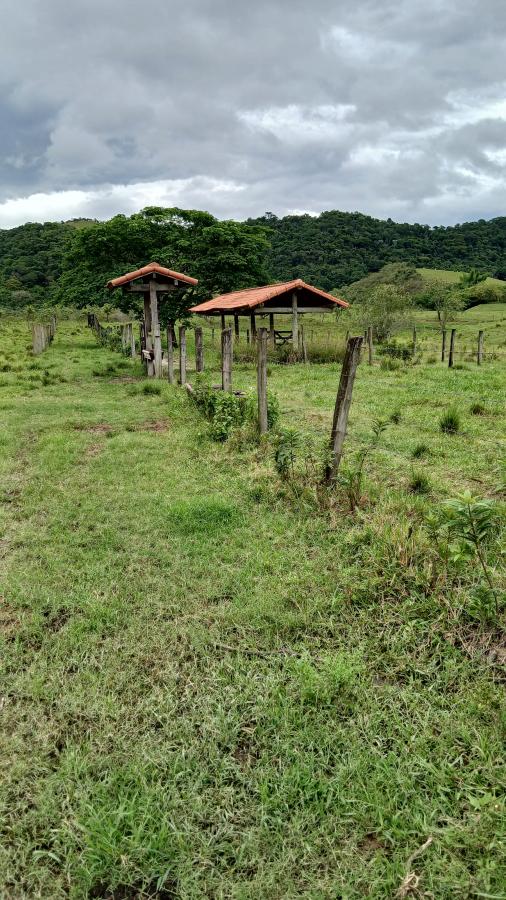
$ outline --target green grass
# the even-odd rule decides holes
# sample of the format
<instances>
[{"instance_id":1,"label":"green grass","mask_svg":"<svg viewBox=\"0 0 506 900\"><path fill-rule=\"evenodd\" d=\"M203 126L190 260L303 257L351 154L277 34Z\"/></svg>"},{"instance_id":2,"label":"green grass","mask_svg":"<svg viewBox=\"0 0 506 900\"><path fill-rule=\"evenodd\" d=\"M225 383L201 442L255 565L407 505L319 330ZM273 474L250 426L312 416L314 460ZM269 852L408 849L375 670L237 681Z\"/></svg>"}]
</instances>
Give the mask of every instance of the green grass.
<instances>
[{"instance_id":1,"label":"green grass","mask_svg":"<svg viewBox=\"0 0 506 900\"><path fill-rule=\"evenodd\" d=\"M460 271L424 268L423 267L416 270L425 278L437 281L441 281L445 283L457 283L464 273ZM484 283L486 286L497 287L503 289L506 285L505 281L491 277L487 277Z\"/></svg>"},{"instance_id":2,"label":"green grass","mask_svg":"<svg viewBox=\"0 0 506 900\"><path fill-rule=\"evenodd\" d=\"M462 488L503 503L506 368L499 358L456 372L440 365L403 366L397 371L359 366L344 460L349 466L370 436L372 420L394 417L366 462L363 499L352 516L338 490L330 504L320 503L303 471L291 485L276 478L269 445L217 444L182 389L162 383L160 394L147 394L141 365L99 347L82 323L61 322L53 346L31 364L26 322L3 319L0 334L0 503L3 766L0 881L5 898L130 898L393 898L411 871L419 878L419 894L439 898L506 896L504 733L506 708L501 686L501 621L482 625L469 615L470 601L481 582L473 563L445 569L425 517ZM340 365L282 366L271 364L269 386L281 400L281 424L297 428L316 453L328 436ZM449 437L439 430L439 417L450 406L459 410L463 431ZM487 551L498 589L505 590L497 536ZM234 368L234 386L254 389L254 369L248 363ZM430 494L412 492L413 475L430 477ZM212 382L219 378L208 331L206 356ZM423 442L425 455L413 473L413 453ZM409 859L431 837L433 842L407 868ZM486 405L487 415L472 415L471 405Z\"/></svg>"}]
</instances>

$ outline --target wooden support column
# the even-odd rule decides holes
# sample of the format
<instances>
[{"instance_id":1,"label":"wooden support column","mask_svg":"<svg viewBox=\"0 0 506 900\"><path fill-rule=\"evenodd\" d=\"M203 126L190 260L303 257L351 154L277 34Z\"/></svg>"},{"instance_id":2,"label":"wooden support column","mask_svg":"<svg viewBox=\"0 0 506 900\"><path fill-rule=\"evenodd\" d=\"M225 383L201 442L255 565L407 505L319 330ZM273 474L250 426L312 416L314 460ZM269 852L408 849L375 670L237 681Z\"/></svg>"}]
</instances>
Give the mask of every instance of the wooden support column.
<instances>
[{"instance_id":1,"label":"wooden support column","mask_svg":"<svg viewBox=\"0 0 506 900\"><path fill-rule=\"evenodd\" d=\"M484 330L480 330L478 334L478 342L477 361L477 365L482 365L483 355Z\"/></svg>"},{"instance_id":2,"label":"wooden support column","mask_svg":"<svg viewBox=\"0 0 506 900\"><path fill-rule=\"evenodd\" d=\"M454 353L455 341L456 329L451 329L450 340L449 357L448 366L453 368L454 362Z\"/></svg>"},{"instance_id":3,"label":"wooden support column","mask_svg":"<svg viewBox=\"0 0 506 900\"><path fill-rule=\"evenodd\" d=\"M199 373L203 372L204 368L203 343L203 331L202 327L195 327L195 356L196 372Z\"/></svg>"},{"instance_id":4,"label":"wooden support column","mask_svg":"<svg viewBox=\"0 0 506 900\"><path fill-rule=\"evenodd\" d=\"M239 342L240 336L239 316L234 314L234 332L237 342Z\"/></svg>"},{"instance_id":5,"label":"wooden support column","mask_svg":"<svg viewBox=\"0 0 506 900\"><path fill-rule=\"evenodd\" d=\"M442 341L441 358L441 362L445 362L446 344L446 332L445 328L442 332Z\"/></svg>"},{"instance_id":6,"label":"wooden support column","mask_svg":"<svg viewBox=\"0 0 506 900\"><path fill-rule=\"evenodd\" d=\"M363 338L359 337L353 337L348 340L346 351L342 367L339 386L336 399L330 443L330 456L325 473L325 480L330 484L337 476L342 455L352 397L354 382L360 355Z\"/></svg>"},{"instance_id":7,"label":"wooden support column","mask_svg":"<svg viewBox=\"0 0 506 900\"><path fill-rule=\"evenodd\" d=\"M144 295L144 338L146 351L153 351L152 328L152 322L150 300L150 294L146 292ZM147 360L146 364L147 368L147 377L154 377L154 364L153 360Z\"/></svg>"},{"instance_id":8,"label":"wooden support column","mask_svg":"<svg viewBox=\"0 0 506 900\"><path fill-rule=\"evenodd\" d=\"M274 314L270 313L269 316L269 341L274 349L275 346L275 339L274 318Z\"/></svg>"},{"instance_id":9,"label":"wooden support column","mask_svg":"<svg viewBox=\"0 0 506 900\"><path fill-rule=\"evenodd\" d=\"M186 382L186 330L185 326L179 326L179 376L180 384L184 386Z\"/></svg>"},{"instance_id":10,"label":"wooden support column","mask_svg":"<svg viewBox=\"0 0 506 900\"><path fill-rule=\"evenodd\" d=\"M294 350L298 351L299 344L298 325L298 306L297 295L295 291L292 295L292 345Z\"/></svg>"},{"instance_id":11,"label":"wooden support column","mask_svg":"<svg viewBox=\"0 0 506 900\"><path fill-rule=\"evenodd\" d=\"M257 333L255 315L254 313L251 313L250 316L251 342L255 342L257 338Z\"/></svg>"},{"instance_id":12,"label":"wooden support column","mask_svg":"<svg viewBox=\"0 0 506 900\"><path fill-rule=\"evenodd\" d=\"M173 326L170 322L167 328L167 376L170 384L175 384L174 371L174 333Z\"/></svg>"},{"instance_id":13,"label":"wooden support column","mask_svg":"<svg viewBox=\"0 0 506 900\"><path fill-rule=\"evenodd\" d=\"M227 328L222 331L221 338L222 364L222 389L225 391L231 391L232 387L232 328Z\"/></svg>"},{"instance_id":14,"label":"wooden support column","mask_svg":"<svg viewBox=\"0 0 506 900\"><path fill-rule=\"evenodd\" d=\"M162 352L160 328L158 314L157 282L154 279L149 282L150 296L151 324L153 336L154 362L154 374L156 378L162 378Z\"/></svg>"},{"instance_id":15,"label":"wooden support column","mask_svg":"<svg viewBox=\"0 0 506 900\"><path fill-rule=\"evenodd\" d=\"M266 328L260 328L258 333L257 348L257 384L258 406L258 423L260 435L266 434L268 430L267 382L267 344L268 332Z\"/></svg>"}]
</instances>

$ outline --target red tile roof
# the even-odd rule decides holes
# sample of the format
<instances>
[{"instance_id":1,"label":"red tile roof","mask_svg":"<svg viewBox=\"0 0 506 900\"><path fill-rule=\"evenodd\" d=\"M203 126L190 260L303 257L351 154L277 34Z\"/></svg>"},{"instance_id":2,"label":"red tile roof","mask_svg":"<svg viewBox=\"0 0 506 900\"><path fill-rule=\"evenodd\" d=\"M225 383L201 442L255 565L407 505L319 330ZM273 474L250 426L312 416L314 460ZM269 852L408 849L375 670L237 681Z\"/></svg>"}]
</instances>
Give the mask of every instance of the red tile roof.
<instances>
[{"instance_id":1,"label":"red tile roof","mask_svg":"<svg viewBox=\"0 0 506 900\"><path fill-rule=\"evenodd\" d=\"M337 306L346 308L350 305L345 301L312 286L299 279L288 282L250 288L221 295L191 308L190 311L196 313L206 313L244 309L251 309L276 297L292 292L297 289L301 289L326 300Z\"/></svg>"},{"instance_id":2,"label":"red tile roof","mask_svg":"<svg viewBox=\"0 0 506 900\"><path fill-rule=\"evenodd\" d=\"M162 275L172 280L177 280L190 285L198 285L198 280L187 275L174 271L162 266L156 262L152 262L147 265L137 270L111 280L106 284L109 289L120 287L133 281L153 273Z\"/></svg>"}]
</instances>

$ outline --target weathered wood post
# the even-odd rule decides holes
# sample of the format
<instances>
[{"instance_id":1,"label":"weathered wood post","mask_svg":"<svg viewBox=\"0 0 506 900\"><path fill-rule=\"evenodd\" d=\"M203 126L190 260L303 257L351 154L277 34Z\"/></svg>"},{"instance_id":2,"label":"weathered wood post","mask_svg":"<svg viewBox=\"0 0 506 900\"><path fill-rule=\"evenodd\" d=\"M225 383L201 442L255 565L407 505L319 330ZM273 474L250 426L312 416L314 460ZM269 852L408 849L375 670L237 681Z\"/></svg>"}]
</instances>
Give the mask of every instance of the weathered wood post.
<instances>
[{"instance_id":1,"label":"weathered wood post","mask_svg":"<svg viewBox=\"0 0 506 900\"><path fill-rule=\"evenodd\" d=\"M443 329L442 334L442 341L441 358L441 362L445 362L446 348L446 331L447 330Z\"/></svg>"},{"instance_id":2,"label":"weathered wood post","mask_svg":"<svg viewBox=\"0 0 506 900\"><path fill-rule=\"evenodd\" d=\"M179 326L179 376L180 384L184 386L186 382L186 330L185 326Z\"/></svg>"},{"instance_id":3,"label":"weathered wood post","mask_svg":"<svg viewBox=\"0 0 506 900\"><path fill-rule=\"evenodd\" d=\"M255 342L257 338L257 336L256 321L254 313L250 313L250 318L251 340L253 342Z\"/></svg>"},{"instance_id":4,"label":"weathered wood post","mask_svg":"<svg viewBox=\"0 0 506 900\"><path fill-rule=\"evenodd\" d=\"M153 349L152 328L152 322L150 301L150 297L149 293L144 293L144 328L145 350L150 353ZM151 358L146 360L147 374L148 377L153 377L154 373L154 362Z\"/></svg>"},{"instance_id":5,"label":"weathered wood post","mask_svg":"<svg viewBox=\"0 0 506 900\"><path fill-rule=\"evenodd\" d=\"M330 441L330 456L325 473L325 480L328 484L335 479L338 473L346 431L355 377L360 355L363 338L359 336L350 338L347 343L346 351L342 367L339 386L337 394Z\"/></svg>"},{"instance_id":6,"label":"weathered wood post","mask_svg":"<svg viewBox=\"0 0 506 900\"><path fill-rule=\"evenodd\" d=\"M32 350L34 355L38 355L46 349L46 341L45 326L41 324L32 324Z\"/></svg>"},{"instance_id":7,"label":"weathered wood post","mask_svg":"<svg viewBox=\"0 0 506 900\"><path fill-rule=\"evenodd\" d=\"M234 329L235 339L239 342L240 337L239 316L235 314L234 315Z\"/></svg>"},{"instance_id":8,"label":"weathered wood post","mask_svg":"<svg viewBox=\"0 0 506 900\"><path fill-rule=\"evenodd\" d=\"M195 350L196 372L199 373L203 371L204 369L203 342L203 331L202 327L195 327Z\"/></svg>"},{"instance_id":9,"label":"weathered wood post","mask_svg":"<svg viewBox=\"0 0 506 900\"><path fill-rule=\"evenodd\" d=\"M269 316L269 341L274 349L275 347L275 337L274 318L274 314L270 313Z\"/></svg>"},{"instance_id":10,"label":"weathered wood post","mask_svg":"<svg viewBox=\"0 0 506 900\"><path fill-rule=\"evenodd\" d=\"M478 337L477 365L482 365L483 356L484 330L479 330Z\"/></svg>"},{"instance_id":11,"label":"weathered wood post","mask_svg":"<svg viewBox=\"0 0 506 900\"><path fill-rule=\"evenodd\" d=\"M223 331L226 327L226 321L225 314L222 313L220 317L221 319L221 330Z\"/></svg>"},{"instance_id":12,"label":"weathered wood post","mask_svg":"<svg viewBox=\"0 0 506 900\"><path fill-rule=\"evenodd\" d=\"M294 351L298 351L299 346L298 323L298 306L297 295L295 291L292 295L292 344Z\"/></svg>"},{"instance_id":13,"label":"weathered wood post","mask_svg":"<svg viewBox=\"0 0 506 900\"><path fill-rule=\"evenodd\" d=\"M413 348L413 356L415 356L417 351L417 331L416 326L417 325L413 326L413 334L412 338Z\"/></svg>"},{"instance_id":14,"label":"weathered wood post","mask_svg":"<svg viewBox=\"0 0 506 900\"><path fill-rule=\"evenodd\" d=\"M222 362L222 389L225 391L231 391L232 383L232 328L227 328L222 331L221 340Z\"/></svg>"},{"instance_id":15,"label":"weathered wood post","mask_svg":"<svg viewBox=\"0 0 506 900\"><path fill-rule=\"evenodd\" d=\"M129 329L130 345L130 352L131 358L136 358L136 347L135 340L133 323L130 323Z\"/></svg>"},{"instance_id":16,"label":"weathered wood post","mask_svg":"<svg viewBox=\"0 0 506 900\"><path fill-rule=\"evenodd\" d=\"M149 283L150 299L151 324L153 335L154 365L154 375L157 379L162 377L162 354L161 337L158 313L157 284L153 278Z\"/></svg>"},{"instance_id":17,"label":"weathered wood post","mask_svg":"<svg viewBox=\"0 0 506 900\"><path fill-rule=\"evenodd\" d=\"M170 384L175 384L174 371L174 334L173 325L169 323L166 330L167 342L167 376Z\"/></svg>"},{"instance_id":18,"label":"weathered wood post","mask_svg":"<svg viewBox=\"0 0 506 900\"><path fill-rule=\"evenodd\" d=\"M368 356L368 365L371 366L373 365L373 331L372 326L368 326L367 331Z\"/></svg>"},{"instance_id":19,"label":"weathered wood post","mask_svg":"<svg viewBox=\"0 0 506 900\"><path fill-rule=\"evenodd\" d=\"M456 330L455 328L451 328L450 340L449 357L448 366L453 368L454 360L454 350Z\"/></svg>"},{"instance_id":20,"label":"weathered wood post","mask_svg":"<svg viewBox=\"0 0 506 900\"><path fill-rule=\"evenodd\" d=\"M257 384L258 406L258 423L260 436L268 432L267 382L267 348L268 330L265 328L260 328L258 332L257 345Z\"/></svg>"}]
</instances>

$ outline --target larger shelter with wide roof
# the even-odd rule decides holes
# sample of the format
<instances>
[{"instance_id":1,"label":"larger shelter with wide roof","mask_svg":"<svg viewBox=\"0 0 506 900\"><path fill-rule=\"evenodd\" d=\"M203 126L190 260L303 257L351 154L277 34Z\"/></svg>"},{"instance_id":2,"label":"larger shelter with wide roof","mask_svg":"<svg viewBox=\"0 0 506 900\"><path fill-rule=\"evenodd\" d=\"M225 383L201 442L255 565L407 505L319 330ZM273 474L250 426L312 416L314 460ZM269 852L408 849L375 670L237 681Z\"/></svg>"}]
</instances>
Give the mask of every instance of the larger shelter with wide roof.
<instances>
[{"instance_id":1,"label":"larger shelter with wide roof","mask_svg":"<svg viewBox=\"0 0 506 900\"><path fill-rule=\"evenodd\" d=\"M226 314L233 314L237 329L238 316L250 316L252 338L256 333L256 317L269 315L269 329L273 340L275 339L274 322L274 315L291 315L291 336L293 345L297 350L299 343L299 335L298 318L300 314L330 312L339 308L346 308L350 305L345 301L306 283L301 279L295 279L291 281L244 289L221 295L191 307L190 312L207 316L221 316L223 328Z\"/></svg>"}]
</instances>

